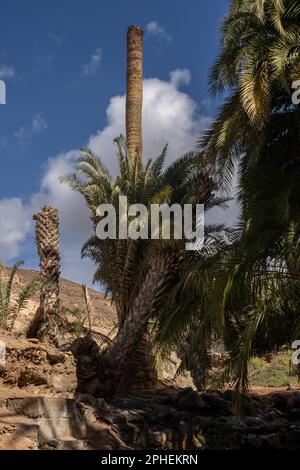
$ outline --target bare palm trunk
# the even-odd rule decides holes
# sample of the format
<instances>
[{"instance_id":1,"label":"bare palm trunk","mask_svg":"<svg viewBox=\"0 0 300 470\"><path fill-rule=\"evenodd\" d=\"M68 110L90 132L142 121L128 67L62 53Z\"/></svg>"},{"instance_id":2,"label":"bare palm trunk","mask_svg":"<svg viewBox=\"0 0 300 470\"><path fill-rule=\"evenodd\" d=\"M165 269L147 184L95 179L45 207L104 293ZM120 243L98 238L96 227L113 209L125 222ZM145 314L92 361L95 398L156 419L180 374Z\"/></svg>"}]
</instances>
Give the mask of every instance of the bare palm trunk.
<instances>
[{"instance_id":1,"label":"bare palm trunk","mask_svg":"<svg viewBox=\"0 0 300 470\"><path fill-rule=\"evenodd\" d=\"M125 392L129 390L131 391L152 390L156 388L158 378L155 363L155 358L152 349L152 341L149 333L146 328L144 333L139 338L136 343L133 352L127 355L126 372L125 374L120 374L120 380L118 386L118 391Z\"/></svg>"},{"instance_id":2,"label":"bare palm trunk","mask_svg":"<svg viewBox=\"0 0 300 470\"><path fill-rule=\"evenodd\" d=\"M178 265L179 260L178 256L165 250L154 258L142 287L127 318L110 347L104 353L100 352L92 339L87 337L82 339L75 340L72 348L77 364L78 391L101 395L114 393L118 391L125 391L136 389L154 387L156 382L156 375L153 365L150 345L148 341L147 332L148 323L155 310L156 305L163 294L166 287L169 283ZM87 360L92 352L95 358Z\"/></svg>"},{"instance_id":3,"label":"bare palm trunk","mask_svg":"<svg viewBox=\"0 0 300 470\"><path fill-rule=\"evenodd\" d=\"M127 39L127 63L126 86L126 136L127 144L129 149L130 157L134 159L136 152L141 160L142 157L142 101L143 97L142 70L142 42L143 32L138 26L131 26L128 28Z\"/></svg>"},{"instance_id":4,"label":"bare palm trunk","mask_svg":"<svg viewBox=\"0 0 300 470\"><path fill-rule=\"evenodd\" d=\"M40 260L41 275L45 282L41 290L40 297L40 304L32 324L28 332L28 336L36 336L42 338L50 334L52 337L55 335L56 321L59 309L59 288L60 266L59 228L58 210L45 205L41 211L33 216L36 223L36 230L35 230L37 249Z\"/></svg>"},{"instance_id":5,"label":"bare palm trunk","mask_svg":"<svg viewBox=\"0 0 300 470\"><path fill-rule=\"evenodd\" d=\"M164 249L153 259L141 289L133 304L132 308L122 324L115 339L105 352L101 352L90 336L75 340L72 349L77 365L78 391L101 395L110 395L118 391L125 391L143 388L154 388L157 379L148 330L149 320L154 313L157 303L174 273L179 259L176 251ZM128 28L127 41L126 125L126 138L131 160L137 155L142 160L142 40L143 32L138 26L132 26Z\"/></svg>"}]
</instances>

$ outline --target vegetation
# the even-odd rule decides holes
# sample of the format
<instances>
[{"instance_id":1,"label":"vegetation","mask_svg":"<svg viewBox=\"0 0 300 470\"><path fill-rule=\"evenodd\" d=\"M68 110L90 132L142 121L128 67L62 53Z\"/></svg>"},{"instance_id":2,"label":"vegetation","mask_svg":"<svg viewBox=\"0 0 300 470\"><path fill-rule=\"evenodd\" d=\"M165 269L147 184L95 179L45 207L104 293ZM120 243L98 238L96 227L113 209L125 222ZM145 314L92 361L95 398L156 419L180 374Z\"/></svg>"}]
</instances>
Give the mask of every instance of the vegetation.
<instances>
[{"instance_id":1,"label":"vegetation","mask_svg":"<svg viewBox=\"0 0 300 470\"><path fill-rule=\"evenodd\" d=\"M22 261L15 263L10 272L6 283L3 278L0 278L0 326L8 329L12 331L19 313L25 308L30 297L33 296L36 291L42 287L42 283L40 278L36 278L22 288L18 295L13 300L13 289L15 276L19 267L24 263Z\"/></svg>"},{"instance_id":2,"label":"vegetation","mask_svg":"<svg viewBox=\"0 0 300 470\"><path fill-rule=\"evenodd\" d=\"M143 351L148 331L148 323L151 317L155 317L166 294L174 282L180 269L193 255L184 250L184 240L156 240L108 239L102 240L94 235L83 246L82 255L91 258L96 264L97 268L94 279L110 292L118 313L118 335L106 353L123 370L124 361L130 365L130 386L134 386L134 370L139 378L143 369L151 383L154 371L150 371L149 354ZM150 161L144 166L137 153L135 160L131 158L127 147L121 137L117 139L120 174L114 181L110 176L108 171L97 157L88 150L84 150L77 164L78 172L62 179L75 190L82 194L86 200L91 211L91 217L95 228L100 219L96 212L97 207L104 203L113 204L119 221L119 195L127 196L128 204L141 203L148 207L151 203L168 204L189 202L193 204L206 202L207 207L223 203L222 199L213 197L215 186L213 179L203 174L194 175L194 154L188 154L163 171L166 150L154 161ZM207 237L211 239L211 244L221 242L221 226L206 226ZM143 382L147 379L143 374Z\"/></svg>"},{"instance_id":3,"label":"vegetation","mask_svg":"<svg viewBox=\"0 0 300 470\"><path fill-rule=\"evenodd\" d=\"M255 357L250 360L249 369L249 380L251 385L269 387L286 387L292 385L296 385L298 382L297 374L291 366L291 356L293 354L289 351L288 351L275 354L268 360L259 357Z\"/></svg>"},{"instance_id":4,"label":"vegetation","mask_svg":"<svg viewBox=\"0 0 300 470\"><path fill-rule=\"evenodd\" d=\"M224 380L233 380L237 390L244 393L248 390L248 367L251 356L274 350L298 337L300 332L300 301L299 268L300 252L299 183L300 169L298 152L299 132L299 108L291 102L292 81L299 77L300 41L300 9L298 1L283 1L233 0L228 16L224 20L221 37L221 52L211 72L210 83L212 93L226 92L227 97L211 127L198 144L199 164L219 176L218 182L225 191L231 188L234 174L238 174L238 200L240 207L239 223L232 232L229 242L213 259L204 256L201 262L188 267L163 308L158 329L158 341L165 348L172 348L192 331L189 356L197 353L200 360L208 360L207 354L208 344L217 339L223 341L225 349L230 353Z\"/></svg>"},{"instance_id":5,"label":"vegetation","mask_svg":"<svg viewBox=\"0 0 300 470\"><path fill-rule=\"evenodd\" d=\"M298 151L300 115L299 108L292 104L292 82L300 76L300 6L295 0L232 0L228 15L224 19L220 40L220 54L211 70L209 82L212 93L226 95L215 120L199 142L196 151L178 160L168 170L163 170L165 150L159 158L144 165L141 158L141 32L132 28L128 37L127 85L134 83L137 106L131 109L128 100L126 111L126 128L138 130L129 134L130 152L122 138L116 139L119 151L120 175L113 181L104 165L88 150L83 151L76 173L65 180L85 197L91 212L94 229L97 223L96 208L103 203L112 203L118 212L119 195L126 195L130 204L204 202L207 209L224 202L224 197L217 198L216 194L227 196L234 182L238 187L237 199L240 209L239 219L235 227L225 231L223 226L206 227L205 249L199 254L186 254L180 241L142 240L100 240L94 236L83 245L82 254L96 261L97 269L94 279L111 291L118 313L119 333L107 352L122 366L146 338L150 318L154 320L155 343L163 354L175 349L182 359L182 367L193 368L193 376L200 388L205 385L205 375L210 363L210 351L217 345L228 357L222 381L232 381L237 391L244 395L249 386L249 364L252 357L279 350L282 345L289 344L300 334L300 291L299 287L300 239L299 187L300 165ZM147 369L142 363L143 354L138 354L140 361L133 370ZM130 44L138 48L132 55Z\"/></svg>"},{"instance_id":6,"label":"vegetation","mask_svg":"<svg viewBox=\"0 0 300 470\"><path fill-rule=\"evenodd\" d=\"M201 253L185 251L185 240L170 240L121 237L101 239L93 234L82 247L82 256L92 259L96 266L94 279L111 294L118 316L118 331L114 340L106 342L106 349L96 353L91 337L91 305L86 287L84 291L90 332L76 343L81 353L94 354L104 378L104 387L110 392L139 387L147 388L157 384L152 352L159 351L163 355L175 350L182 361L182 368L189 368L198 389L205 388L205 377L210 366L213 351L221 352L225 359L221 380L234 384L239 398L249 390L249 371L252 383L258 383L258 376L264 376L264 383L276 385L286 382L285 371L287 357L274 360L273 366L263 367L259 358L271 352L276 352L300 336L300 161L298 148L300 137L300 110L292 101L292 82L300 78L300 6L297 0L232 0L221 30L219 55L211 70L209 81L211 93L225 97L211 126L200 140L195 151L188 153L165 169L166 146L158 159L142 162L142 31L137 27L130 27L128 33L126 119L126 141L121 137L115 139L118 149L119 175L114 179L100 159L88 149L82 150L75 172L61 180L83 196L90 211L93 230L103 218L96 210L102 203L114 206L118 226L121 218L119 196L126 196L129 205L142 204L148 208L153 204L204 204L206 211L216 206L224 206L234 185L238 187L236 198L239 206L239 217L235 226L229 229L219 224L205 226L205 245ZM41 305L33 326L34 334L41 337L53 327L52 319L59 306L59 249L58 216L56 209L45 207L36 216L36 236L42 276L48 282L41 287ZM16 265L7 284L0 283L1 324L7 326L10 310L10 297ZM16 317L31 293L40 285L35 281L21 293L12 317L12 329ZM79 309L73 312L75 333L79 338L86 330L85 319Z\"/></svg>"}]
</instances>

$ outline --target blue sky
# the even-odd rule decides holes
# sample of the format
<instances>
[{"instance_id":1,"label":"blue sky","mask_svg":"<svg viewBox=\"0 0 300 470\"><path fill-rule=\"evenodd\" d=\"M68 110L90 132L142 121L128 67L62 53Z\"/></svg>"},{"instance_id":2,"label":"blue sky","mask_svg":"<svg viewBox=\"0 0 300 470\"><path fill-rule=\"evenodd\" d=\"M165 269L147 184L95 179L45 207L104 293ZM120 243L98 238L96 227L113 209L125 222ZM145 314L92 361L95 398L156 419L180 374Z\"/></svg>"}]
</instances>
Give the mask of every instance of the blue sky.
<instances>
[{"instance_id":1,"label":"blue sky","mask_svg":"<svg viewBox=\"0 0 300 470\"><path fill-rule=\"evenodd\" d=\"M114 132L122 131L124 126L122 110L125 90L126 31L129 24L139 24L144 30L145 123L143 132L150 143L154 139L158 147L164 143L157 130L161 127L157 117L165 112L162 101L170 112L169 102L176 105L169 116L169 127L165 129L165 139L173 139L172 129L179 128L174 140L174 148L177 139L182 149L189 150L199 133L207 126L215 108L214 102L209 100L207 82L208 70L217 53L218 28L228 5L227 0L190 0L186 2L179 0L148 1L94 0L26 0L2 0L0 26L0 78L7 83L7 104L0 107L0 258L9 264L16 259L24 259L28 267L37 266L37 261L30 222L31 214L42 202L64 204L68 197L58 189L54 180L60 169L71 168L74 157L73 151L89 143L99 153L104 152L107 166L114 157L108 142ZM67 220L62 226L62 236L69 258L63 259L63 274L80 281L88 280L92 268L78 264L80 245L85 236L84 229L76 236L77 224ZM89 219L80 219L73 204L62 209L62 213L79 220L81 225ZM175 158L174 149L169 158Z\"/></svg>"}]
</instances>

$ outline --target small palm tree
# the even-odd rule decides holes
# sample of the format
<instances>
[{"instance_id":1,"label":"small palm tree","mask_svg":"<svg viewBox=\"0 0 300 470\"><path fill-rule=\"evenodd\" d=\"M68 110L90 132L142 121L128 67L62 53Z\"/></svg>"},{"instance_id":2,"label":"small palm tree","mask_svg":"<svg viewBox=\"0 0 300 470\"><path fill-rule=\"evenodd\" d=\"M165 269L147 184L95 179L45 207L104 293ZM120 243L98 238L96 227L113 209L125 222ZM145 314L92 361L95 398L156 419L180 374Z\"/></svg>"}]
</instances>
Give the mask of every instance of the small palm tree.
<instances>
[{"instance_id":1,"label":"small palm tree","mask_svg":"<svg viewBox=\"0 0 300 470\"><path fill-rule=\"evenodd\" d=\"M35 278L24 287L18 295L16 299L12 302L13 287L14 279L18 269L23 263L22 261L15 263L10 272L7 282L0 278L0 327L8 328L11 332L13 330L16 320L19 314L26 306L27 302L31 296L33 296L36 291L41 288L42 284L41 280L39 278Z\"/></svg>"}]
</instances>

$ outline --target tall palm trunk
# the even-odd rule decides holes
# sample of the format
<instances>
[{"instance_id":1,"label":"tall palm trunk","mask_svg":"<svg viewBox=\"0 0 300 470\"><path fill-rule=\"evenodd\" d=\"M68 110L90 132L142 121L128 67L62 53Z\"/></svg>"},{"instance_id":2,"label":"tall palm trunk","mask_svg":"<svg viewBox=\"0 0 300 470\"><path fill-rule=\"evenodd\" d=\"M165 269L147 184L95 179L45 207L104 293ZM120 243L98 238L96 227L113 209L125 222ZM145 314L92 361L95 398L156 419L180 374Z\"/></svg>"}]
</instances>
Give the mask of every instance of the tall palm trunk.
<instances>
[{"instance_id":1,"label":"tall palm trunk","mask_svg":"<svg viewBox=\"0 0 300 470\"><path fill-rule=\"evenodd\" d=\"M175 251L165 249L156 256L152 262L142 287L135 301L131 310L110 347L102 355L91 337L75 340L72 348L77 364L78 391L96 394L109 394L120 391L144 388L155 385L156 378L147 343L148 339L146 335L149 320L155 311L156 306L173 276L180 259ZM148 364L148 368L144 369L145 364ZM142 349L144 354L139 355Z\"/></svg>"},{"instance_id":2,"label":"tall palm trunk","mask_svg":"<svg viewBox=\"0 0 300 470\"><path fill-rule=\"evenodd\" d=\"M143 95L142 72L142 42L143 32L138 26L131 26L128 28L127 39L127 63L126 86L126 135L127 145L129 149L130 157L134 159L136 152L141 160L142 157L142 103Z\"/></svg>"},{"instance_id":3,"label":"tall palm trunk","mask_svg":"<svg viewBox=\"0 0 300 470\"><path fill-rule=\"evenodd\" d=\"M41 275L45 282L41 290L40 297L40 305L27 336L36 336L43 338L48 335L54 337L56 328L56 321L59 309L59 288L60 266L59 226L58 210L45 205L41 211L33 216L36 223L36 228L35 230L37 249L40 260L40 265Z\"/></svg>"},{"instance_id":4,"label":"tall palm trunk","mask_svg":"<svg viewBox=\"0 0 300 470\"><path fill-rule=\"evenodd\" d=\"M143 94L142 71L142 57L143 53L142 44L143 32L138 26L129 26L127 34L127 62L126 85L126 138L130 156L132 159L137 154L140 159L142 159L142 108ZM144 333L136 344L135 353L130 356L128 366L131 372L129 377L130 383L123 383L124 388L128 388L129 385L134 383L138 387L151 387L156 381L156 373L151 348L151 342L146 327Z\"/></svg>"},{"instance_id":5,"label":"tall palm trunk","mask_svg":"<svg viewBox=\"0 0 300 470\"><path fill-rule=\"evenodd\" d=\"M118 388L119 392L133 391L152 390L156 388L158 378L155 363L155 357L152 350L152 343L150 334L146 326L143 333L139 335L133 350L131 353L126 354L127 359L126 364L126 374L121 373Z\"/></svg>"}]
</instances>

